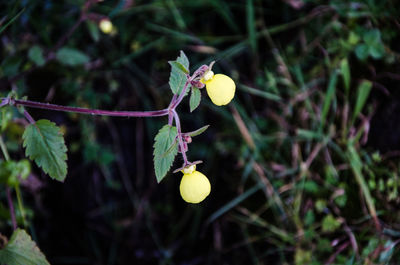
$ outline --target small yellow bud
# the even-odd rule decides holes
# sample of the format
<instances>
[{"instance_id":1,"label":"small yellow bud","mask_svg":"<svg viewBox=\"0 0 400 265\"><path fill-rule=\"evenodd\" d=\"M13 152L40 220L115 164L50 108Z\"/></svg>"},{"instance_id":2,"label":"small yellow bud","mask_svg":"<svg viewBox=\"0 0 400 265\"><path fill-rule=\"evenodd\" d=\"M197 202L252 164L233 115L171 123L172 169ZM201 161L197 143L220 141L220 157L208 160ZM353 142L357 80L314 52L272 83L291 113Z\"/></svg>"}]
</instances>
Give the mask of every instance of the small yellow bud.
<instances>
[{"instance_id":1,"label":"small yellow bud","mask_svg":"<svg viewBox=\"0 0 400 265\"><path fill-rule=\"evenodd\" d=\"M102 19L99 24L99 27L102 32L106 34L108 34L112 33L112 32L114 28L112 22L108 19Z\"/></svg>"},{"instance_id":2,"label":"small yellow bud","mask_svg":"<svg viewBox=\"0 0 400 265\"><path fill-rule=\"evenodd\" d=\"M195 171L196 169L196 165L191 165L187 167L185 167L182 171L182 173L187 174L189 174Z\"/></svg>"},{"instance_id":3,"label":"small yellow bud","mask_svg":"<svg viewBox=\"0 0 400 265\"><path fill-rule=\"evenodd\" d=\"M193 169L193 171L189 173L184 173L180 185L180 193L182 197L186 202L195 204L199 203L205 199L209 195L211 190L211 186L209 181L205 175L195 170L194 164L187 169ZM181 171L185 172L185 169Z\"/></svg>"},{"instance_id":4,"label":"small yellow bud","mask_svg":"<svg viewBox=\"0 0 400 265\"><path fill-rule=\"evenodd\" d=\"M213 79L214 73L214 72L210 70L206 72L203 77L204 82L209 81L212 77Z\"/></svg>"},{"instance_id":5,"label":"small yellow bud","mask_svg":"<svg viewBox=\"0 0 400 265\"><path fill-rule=\"evenodd\" d=\"M223 74L219 74L213 75L211 70L204 75L203 79L206 85L207 93L213 103L218 106L225 105L229 103L233 99L235 92L236 87L234 81L229 77ZM211 78L207 79L207 74L211 71L212 75Z\"/></svg>"}]
</instances>

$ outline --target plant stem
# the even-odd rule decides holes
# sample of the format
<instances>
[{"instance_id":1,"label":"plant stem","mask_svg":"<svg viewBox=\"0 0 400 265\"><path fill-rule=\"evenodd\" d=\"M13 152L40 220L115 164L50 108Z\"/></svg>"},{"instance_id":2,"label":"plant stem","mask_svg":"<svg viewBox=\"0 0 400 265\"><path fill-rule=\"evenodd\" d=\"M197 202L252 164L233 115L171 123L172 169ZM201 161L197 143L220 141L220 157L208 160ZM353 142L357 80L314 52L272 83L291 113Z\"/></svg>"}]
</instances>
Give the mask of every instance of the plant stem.
<instances>
[{"instance_id":1,"label":"plant stem","mask_svg":"<svg viewBox=\"0 0 400 265\"><path fill-rule=\"evenodd\" d=\"M29 113L25 110L24 111L24 115L27 120L28 120L30 124L35 124L35 121Z\"/></svg>"},{"instance_id":2,"label":"plant stem","mask_svg":"<svg viewBox=\"0 0 400 265\"><path fill-rule=\"evenodd\" d=\"M179 117L175 110L172 110L172 112L174 116L175 121L178 134L178 140L181 152L184 162L184 166L188 165L188 161L187 159L186 152L182 137L181 126Z\"/></svg>"},{"instance_id":3,"label":"plant stem","mask_svg":"<svg viewBox=\"0 0 400 265\"><path fill-rule=\"evenodd\" d=\"M6 186L6 192L7 200L10 212L11 219L13 228L14 231L17 227L17 223L16 221L15 210L13 204L10 187L8 186ZM3 154L6 161L10 161L10 157L8 151L1 135L0 136L0 146Z\"/></svg>"},{"instance_id":4,"label":"plant stem","mask_svg":"<svg viewBox=\"0 0 400 265\"><path fill-rule=\"evenodd\" d=\"M17 223L15 213L15 211L12 199L10 187L7 186L6 188L6 192L7 200L10 211L11 220L13 228L13 230L16 230L17 228Z\"/></svg>"},{"instance_id":5,"label":"plant stem","mask_svg":"<svg viewBox=\"0 0 400 265\"><path fill-rule=\"evenodd\" d=\"M23 226L25 227L26 225L26 221L24 208L23 204L22 195L20 190L19 183L15 188L17 198L18 206L20 210L23 222Z\"/></svg>"},{"instance_id":6,"label":"plant stem","mask_svg":"<svg viewBox=\"0 0 400 265\"><path fill-rule=\"evenodd\" d=\"M188 86L191 82L192 81L192 77L188 77L186 82L179 96L176 100L175 102L170 101L172 102L170 103L172 103L170 107L171 110L175 110L175 109L180 103L186 94L186 91Z\"/></svg>"},{"instance_id":7,"label":"plant stem","mask_svg":"<svg viewBox=\"0 0 400 265\"><path fill-rule=\"evenodd\" d=\"M5 144L1 135L0 136L0 147L4 156L6 161L9 161L10 159L10 157Z\"/></svg>"},{"instance_id":8,"label":"plant stem","mask_svg":"<svg viewBox=\"0 0 400 265\"><path fill-rule=\"evenodd\" d=\"M113 111L94 109L89 109L85 108L64 106L46 103L37 102L26 100L19 100L15 99L10 102L17 106L24 106L34 108L47 109L57 111L69 112L85 114L96 115L112 116L127 117L150 117L165 116L169 114L169 110L167 109L160 110L154 111Z\"/></svg>"}]
</instances>

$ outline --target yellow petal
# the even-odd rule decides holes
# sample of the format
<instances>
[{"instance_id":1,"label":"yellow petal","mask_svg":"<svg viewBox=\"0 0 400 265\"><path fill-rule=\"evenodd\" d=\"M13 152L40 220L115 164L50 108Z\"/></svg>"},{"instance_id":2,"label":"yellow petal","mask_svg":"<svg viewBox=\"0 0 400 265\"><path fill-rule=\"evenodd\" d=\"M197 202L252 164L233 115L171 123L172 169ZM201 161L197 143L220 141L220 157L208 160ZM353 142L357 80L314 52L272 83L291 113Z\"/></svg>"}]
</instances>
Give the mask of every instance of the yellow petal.
<instances>
[{"instance_id":1,"label":"yellow petal","mask_svg":"<svg viewBox=\"0 0 400 265\"><path fill-rule=\"evenodd\" d=\"M211 190L211 186L209 181L205 175L197 171L193 171L192 173L183 175L180 185L180 193L182 197L186 202L191 203L198 203L202 201L209 195Z\"/></svg>"},{"instance_id":2,"label":"yellow petal","mask_svg":"<svg viewBox=\"0 0 400 265\"><path fill-rule=\"evenodd\" d=\"M235 89L236 87L234 81L229 77L225 75L221 74L216 74L209 80L204 83L206 83L206 87L207 93L214 104L219 106L228 104L233 98L235 94Z\"/></svg>"}]
</instances>

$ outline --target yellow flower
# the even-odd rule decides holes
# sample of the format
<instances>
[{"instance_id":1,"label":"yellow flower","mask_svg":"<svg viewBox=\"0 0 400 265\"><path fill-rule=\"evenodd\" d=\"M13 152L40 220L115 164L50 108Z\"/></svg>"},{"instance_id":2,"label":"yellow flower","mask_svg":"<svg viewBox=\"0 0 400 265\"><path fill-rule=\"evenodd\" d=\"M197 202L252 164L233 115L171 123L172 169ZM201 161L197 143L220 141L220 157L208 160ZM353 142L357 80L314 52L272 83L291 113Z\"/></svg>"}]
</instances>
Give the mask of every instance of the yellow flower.
<instances>
[{"instance_id":1,"label":"yellow flower","mask_svg":"<svg viewBox=\"0 0 400 265\"><path fill-rule=\"evenodd\" d=\"M235 89L236 87L234 82L231 78L227 76L222 74L218 74L214 75L215 74L211 71L206 72L202 80L202 81L206 86L207 93L213 103L218 106L225 105L229 103L233 98L235 94Z\"/></svg>"},{"instance_id":2,"label":"yellow flower","mask_svg":"<svg viewBox=\"0 0 400 265\"><path fill-rule=\"evenodd\" d=\"M186 168L181 171L184 173L180 185L180 193L183 199L184 200L189 203L199 203L205 199L209 195L211 190L211 186L209 181L205 175L200 172L196 171L196 165L191 166Z\"/></svg>"},{"instance_id":3,"label":"yellow flower","mask_svg":"<svg viewBox=\"0 0 400 265\"><path fill-rule=\"evenodd\" d=\"M99 27L102 32L106 34L108 34L112 33L114 27L113 26L112 22L108 19L102 19L99 24Z\"/></svg>"}]
</instances>

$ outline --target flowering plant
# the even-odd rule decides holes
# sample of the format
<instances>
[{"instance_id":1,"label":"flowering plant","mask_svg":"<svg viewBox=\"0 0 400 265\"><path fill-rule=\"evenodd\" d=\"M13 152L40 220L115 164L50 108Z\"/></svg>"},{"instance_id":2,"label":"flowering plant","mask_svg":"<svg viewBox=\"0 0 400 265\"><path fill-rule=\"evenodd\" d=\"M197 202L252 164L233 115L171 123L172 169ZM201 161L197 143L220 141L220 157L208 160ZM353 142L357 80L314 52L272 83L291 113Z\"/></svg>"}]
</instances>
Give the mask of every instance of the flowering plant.
<instances>
[{"instance_id":1,"label":"flowering plant","mask_svg":"<svg viewBox=\"0 0 400 265\"><path fill-rule=\"evenodd\" d=\"M84 114L127 117L151 117L168 116L168 123L160 129L155 137L153 154L155 173L158 183L164 179L171 167L177 154L181 154L184 164L173 172L183 171L184 175L181 182L180 191L184 200L190 203L199 203L207 197L211 189L208 179L201 173L196 170L196 165L203 161L189 161L187 157L188 146L192 141L192 137L199 135L207 129L208 125L191 132L183 132L179 116L176 109L191 89L190 100L190 112L194 111L199 106L201 99L201 89L205 86L209 97L213 103L219 106L228 104L233 99L235 91L235 84L231 78L225 75L219 74L214 75L212 70L213 62L209 65L202 65L190 76L189 61L182 50L180 56L174 61L170 61L171 71L169 83L173 96L168 107L162 110L150 111L111 111L63 106L20 99L11 92L8 97L1 99L0 107L8 105L19 107L29 124L26 128L23 137L26 155L38 165L47 174L52 178L63 182L67 174L67 149L60 128L54 123L44 119L35 121L24 107L38 108L59 111L72 112Z\"/></svg>"}]
</instances>

